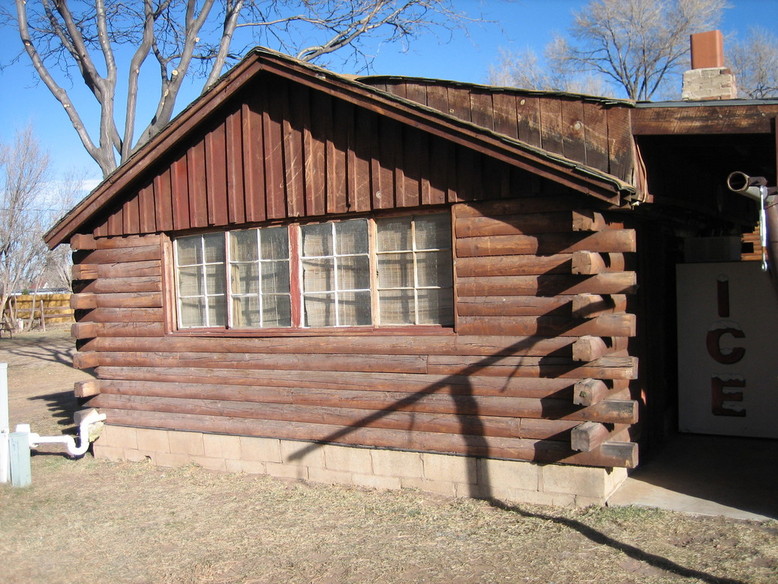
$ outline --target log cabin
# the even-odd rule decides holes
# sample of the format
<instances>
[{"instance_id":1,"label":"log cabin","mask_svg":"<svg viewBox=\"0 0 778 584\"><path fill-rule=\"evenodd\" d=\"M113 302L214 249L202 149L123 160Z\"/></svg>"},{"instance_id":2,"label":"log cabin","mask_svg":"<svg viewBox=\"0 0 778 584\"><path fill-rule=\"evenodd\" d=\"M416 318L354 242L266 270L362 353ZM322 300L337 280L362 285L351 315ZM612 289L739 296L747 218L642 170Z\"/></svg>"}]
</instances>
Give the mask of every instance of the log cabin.
<instances>
[{"instance_id":1,"label":"log cabin","mask_svg":"<svg viewBox=\"0 0 778 584\"><path fill-rule=\"evenodd\" d=\"M645 453L664 439L678 414L675 266L683 259L683 240L713 235L735 237L754 229L755 204L725 189L726 174L737 169L775 179L775 103L651 104L406 77L346 77L265 49L256 49L53 226L45 237L50 247L68 243L73 249L75 367L94 370L94 379L76 384L76 395L107 416L105 431L93 446L96 457L149 461L166 466L196 463L209 468L381 488L415 488L448 495L577 506L604 503Z\"/></svg>"}]
</instances>

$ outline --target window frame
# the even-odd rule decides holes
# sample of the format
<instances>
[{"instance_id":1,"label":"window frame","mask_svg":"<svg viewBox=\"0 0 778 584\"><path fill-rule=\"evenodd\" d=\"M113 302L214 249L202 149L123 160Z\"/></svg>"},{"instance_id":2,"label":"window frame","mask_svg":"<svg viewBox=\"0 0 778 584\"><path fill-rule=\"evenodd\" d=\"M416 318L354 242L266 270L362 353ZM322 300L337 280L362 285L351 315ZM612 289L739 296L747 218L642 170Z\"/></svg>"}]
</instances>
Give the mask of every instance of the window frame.
<instances>
[{"instance_id":1,"label":"window frame","mask_svg":"<svg viewBox=\"0 0 778 584\"><path fill-rule=\"evenodd\" d=\"M168 239L169 256L167 275L168 286L165 296L168 300L167 334L182 336L221 336L244 337L357 335L379 334L388 336L414 334L427 335L454 334L456 329L455 251L453 225L453 214L450 209L436 209L404 213L394 213L378 216L361 216L331 217L318 220L241 226L231 230L193 232L170 235ZM449 222L450 243L448 248L440 248L449 252L451 275L450 283L451 299L450 324L375 324L378 317L378 287L376 242L376 221L387 218L418 217L436 214L445 215ZM372 325L353 325L304 327L301 254L302 250L301 229L302 225L321 224L348 221L354 219L366 219L368 223L368 253L370 265L370 304ZM285 227L288 233L290 277L290 298L292 325L288 327L238 328L231 326L233 306L230 271L230 232L251 229L265 229L273 227ZM203 326L183 328L180 324L179 289L176 240L188 236L205 235L218 232L224 236L225 251L224 256L226 290L225 297L227 320L225 326Z\"/></svg>"}]
</instances>

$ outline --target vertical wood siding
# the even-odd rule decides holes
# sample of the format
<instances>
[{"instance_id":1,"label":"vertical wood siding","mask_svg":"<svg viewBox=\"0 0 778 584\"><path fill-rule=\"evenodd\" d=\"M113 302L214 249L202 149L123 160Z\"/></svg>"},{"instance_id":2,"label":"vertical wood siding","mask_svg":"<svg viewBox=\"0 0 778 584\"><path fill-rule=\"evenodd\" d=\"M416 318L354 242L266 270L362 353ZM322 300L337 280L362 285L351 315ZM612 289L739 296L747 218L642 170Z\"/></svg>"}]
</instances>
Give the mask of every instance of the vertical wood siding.
<instances>
[{"instance_id":1,"label":"vertical wood siding","mask_svg":"<svg viewBox=\"0 0 778 584\"><path fill-rule=\"evenodd\" d=\"M610 107L606 101L574 96L547 95L500 88L496 89L442 81L432 81L397 78L388 79L380 78L363 78L367 84L509 137L584 164L610 174L628 183L632 182L633 141L630 124L630 107Z\"/></svg>"},{"instance_id":2,"label":"vertical wood siding","mask_svg":"<svg viewBox=\"0 0 778 584\"><path fill-rule=\"evenodd\" d=\"M275 220L366 212L385 209L405 208L511 196L518 186L537 181L531 175L464 148L326 95L278 78L268 78L227 105L218 120L204 126L201 133L168 158L162 160L153 175L144 177L121 205L107 212L105 220L93 229L94 237L224 227Z\"/></svg>"}]
</instances>

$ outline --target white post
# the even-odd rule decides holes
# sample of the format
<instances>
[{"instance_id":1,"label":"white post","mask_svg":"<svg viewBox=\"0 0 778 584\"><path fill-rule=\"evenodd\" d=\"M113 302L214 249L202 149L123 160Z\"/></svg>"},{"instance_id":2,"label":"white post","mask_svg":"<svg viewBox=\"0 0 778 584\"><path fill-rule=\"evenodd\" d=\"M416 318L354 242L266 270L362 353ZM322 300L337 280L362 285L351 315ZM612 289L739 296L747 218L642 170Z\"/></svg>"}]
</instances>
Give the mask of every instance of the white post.
<instances>
[{"instance_id":1,"label":"white post","mask_svg":"<svg viewBox=\"0 0 778 584\"><path fill-rule=\"evenodd\" d=\"M7 371L7 363L0 363L0 483L6 483L9 481L10 469L9 446L9 435L10 431L9 424L8 394Z\"/></svg>"}]
</instances>

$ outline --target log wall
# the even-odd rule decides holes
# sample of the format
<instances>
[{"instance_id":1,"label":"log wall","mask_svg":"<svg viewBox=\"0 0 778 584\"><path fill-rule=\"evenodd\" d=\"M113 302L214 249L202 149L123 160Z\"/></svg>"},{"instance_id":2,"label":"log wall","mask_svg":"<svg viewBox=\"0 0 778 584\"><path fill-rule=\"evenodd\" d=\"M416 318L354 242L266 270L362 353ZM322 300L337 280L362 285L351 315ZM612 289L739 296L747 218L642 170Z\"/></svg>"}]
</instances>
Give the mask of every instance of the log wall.
<instances>
[{"instance_id":1,"label":"log wall","mask_svg":"<svg viewBox=\"0 0 778 584\"><path fill-rule=\"evenodd\" d=\"M637 361L627 351L627 340L635 334L635 316L627 311L627 297L636 290L636 275L631 266L636 248L635 232L619 222L581 206L582 198L533 197L451 205L455 244L456 326L445 334L406 336L388 334L206 338L170 331L171 314L165 286L167 238L158 234L118 237L74 236L76 294L71 301L78 320L72 329L80 347L74 364L95 370L96 380L77 386L76 393L107 414L111 424L460 454L473 456L612 467L634 467L638 452L627 431L637 420L637 403L630 399L629 382L637 377Z\"/></svg>"}]
</instances>

